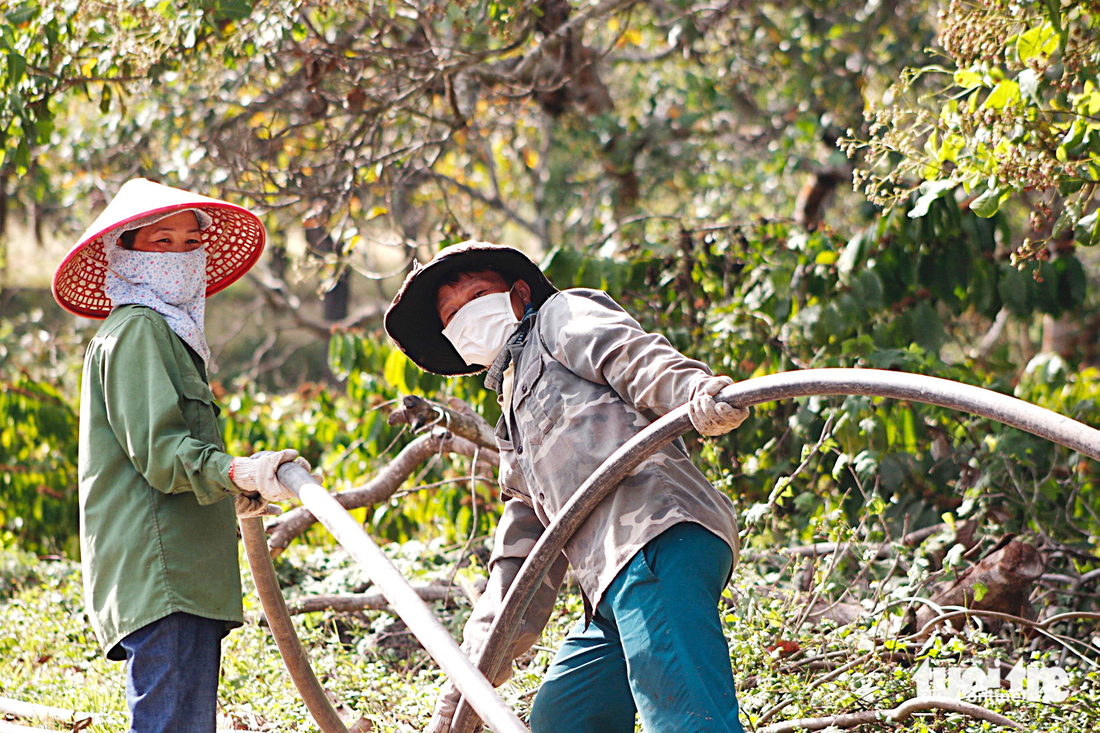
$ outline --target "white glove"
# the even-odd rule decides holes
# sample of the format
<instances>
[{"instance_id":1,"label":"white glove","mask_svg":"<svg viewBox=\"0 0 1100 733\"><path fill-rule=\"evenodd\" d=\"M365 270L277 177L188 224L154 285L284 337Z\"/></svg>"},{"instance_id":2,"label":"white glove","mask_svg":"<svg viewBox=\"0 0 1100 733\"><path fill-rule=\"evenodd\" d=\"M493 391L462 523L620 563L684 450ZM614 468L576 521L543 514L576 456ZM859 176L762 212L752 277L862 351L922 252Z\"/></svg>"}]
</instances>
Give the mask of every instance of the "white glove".
<instances>
[{"instance_id":1,"label":"white glove","mask_svg":"<svg viewBox=\"0 0 1100 733\"><path fill-rule=\"evenodd\" d=\"M242 493L234 496L234 501L236 516L240 518L249 518L263 516L279 516L282 512L282 508L271 504L259 494L253 493Z\"/></svg>"},{"instance_id":2,"label":"white glove","mask_svg":"<svg viewBox=\"0 0 1100 733\"><path fill-rule=\"evenodd\" d=\"M689 417L696 430L704 436L715 436L725 434L738 427L748 416L748 410L715 400L714 396L726 387L734 384L734 380L727 376L716 376L699 383L694 390L689 403Z\"/></svg>"},{"instance_id":3,"label":"white glove","mask_svg":"<svg viewBox=\"0 0 1100 733\"><path fill-rule=\"evenodd\" d=\"M444 685L434 710L433 715L428 725L425 729L425 733L449 733L454 715L462 695L449 679Z\"/></svg>"},{"instance_id":4,"label":"white glove","mask_svg":"<svg viewBox=\"0 0 1100 733\"><path fill-rule=\"evenodd\" d=\"M269 502L288 501L296 498L295 494L278 480L276 473L278 467L284 463L293 461L304 467L307 471L311 470L309 465L293 448L277 451L260 451L247 458L237 457L233 459L230 472L230 477L234 484L244 492L258 493Z\"/></svg>"}]
</instances>

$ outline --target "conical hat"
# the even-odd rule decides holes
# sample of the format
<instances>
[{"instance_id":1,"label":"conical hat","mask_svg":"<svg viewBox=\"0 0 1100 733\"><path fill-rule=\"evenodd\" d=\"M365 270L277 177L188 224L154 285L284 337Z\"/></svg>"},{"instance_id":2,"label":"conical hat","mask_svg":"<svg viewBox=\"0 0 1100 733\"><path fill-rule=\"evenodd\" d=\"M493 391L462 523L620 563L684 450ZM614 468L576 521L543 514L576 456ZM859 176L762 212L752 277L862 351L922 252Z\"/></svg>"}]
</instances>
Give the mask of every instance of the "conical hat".
<instances>
[{"instance_id":1,"label":"conical hat","mask_svg":"<svg viewBox=\"0 0 1100 733\"><path fill-rule=\"evenodd\" d=\"M199 209L211 217L212 223L200 232L207 254L207 297L225 288L244 274L258 259L266 242L266 233L259 218L243 207L138 178L125 183L106 208L83 234L55 272L52 285L53 296L63 308L77 315L92 318L105 318L113 308L103 289L107 264L103 235L128 224L153 215L188 209Z\"/></svg>"}]
</instances>

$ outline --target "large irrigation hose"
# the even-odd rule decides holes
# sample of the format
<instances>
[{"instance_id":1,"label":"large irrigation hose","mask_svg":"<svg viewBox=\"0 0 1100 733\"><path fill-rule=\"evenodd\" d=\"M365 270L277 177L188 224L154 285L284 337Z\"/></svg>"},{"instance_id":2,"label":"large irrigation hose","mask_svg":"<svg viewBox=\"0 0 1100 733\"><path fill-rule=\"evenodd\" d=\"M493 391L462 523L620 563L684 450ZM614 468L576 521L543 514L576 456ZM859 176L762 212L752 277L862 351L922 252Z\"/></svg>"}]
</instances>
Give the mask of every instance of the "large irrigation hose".
<instances>
[{"instance_id":1,"label":"large irrigation hose","mask_svg":"<svg viewBox=\"0 0 1100 733\"><path fill-rule=\"evenodd\" d=\"M331 701L317 679L294 628L272 564L262 520L258 517L240 519L242 538L255 586L267 619L268 625L291 679L315 721L324 733L350 733L337 713Z\"/></svg>"},{"instance_id":2,"label":"large irrigation hose","mask_svg":"<svg viewBox=\"0 0 1100 733\"><path fill-rule=\"evenodd\" d=\"M305 507L310 510L352 557L358 561L398 615L439 665L495 733L531 733L465 654L451 635L435 616L431 610L355 519L302 467L294 463L283 463L277 471L278 480L293 491ZM270 624L272 620L271 611L264 605ZM276 582L274 589L281 596Z\"/></svg>"},{"instance_id":3,"label":"large irrigation hose","mask_svg":"<svg viewBox=\"0 0 1100 733\"><path fill-rule=\"evenodd\" d=\"M1054 412L996 392L943 379L900 372L868 369L812 369L775 374L743 381L724 389L716 399L743 407L790 398L823 395L857 395L885 397L932 404L990 418L1055 442L1100 461L1100 431ZM499 667L512 661L505 658L518 622L531 602L542 579L567 542L601 500L638 464L691 427L686 404L657 420L609 456L567 502L533 548L508 591L477 662L485 676L494 678ZM471 733L479 721L464 698L456 713L450 733Z\"/></svg>"}]
</instances>

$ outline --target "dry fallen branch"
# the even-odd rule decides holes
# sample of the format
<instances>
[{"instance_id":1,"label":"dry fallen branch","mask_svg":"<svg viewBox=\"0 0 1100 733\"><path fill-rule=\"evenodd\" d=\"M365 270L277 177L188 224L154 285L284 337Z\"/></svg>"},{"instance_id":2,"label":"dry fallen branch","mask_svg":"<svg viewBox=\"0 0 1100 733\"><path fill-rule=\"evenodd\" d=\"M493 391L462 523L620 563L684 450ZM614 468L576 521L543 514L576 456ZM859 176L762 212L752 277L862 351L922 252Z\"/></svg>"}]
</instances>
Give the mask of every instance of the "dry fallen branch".
<instances>
[{"instance_id":1,"label":"dry fallen branch","mask_svg":"<svg viewBox=\"0 0 1100 733\"><path fill-rule=\"evenodd\" d=\"M787 547L781 547L770 550L756 550L743 552L740 556L742 560L758 560L777 555L804 558L832 555L836 553L842 554L848 552L861 553L866 550L875 549L874 560L883 560L895 554L894 544L887 542L821 542L812 544ZM940 523L912 531L905 535L896 543L904 547L916 547L930 537L948 528L947 523ZM972 535L977 525L973 522L965 521L957 524L958 532Z\"/></svg>"},{"instance_id":2,"label":"dry fallen branch","mask_svg":"<svg viewBox=\"0 0 1100 733\"><path fill-rule=\"evenodd\" d=\"M922 697L908 700L892 709L879 709L815 718L805 718L786 721L757 729L757 733L795 733L799 731L815 731L830 727L849 728L861 725L885 722L897 723L907 719L916 713L937 710L960 714L990 722L994 724L1018 730L1026 730L1023 726L1008 718L977 705L959 700L946 698Z\"/></svg>"},{"instance_id":3,"label":"dry fallen branch","mask_svg":"<svg viewBox=\"0 0 1100 733\"><path fill-rule=\"evenodd\" d=\"M7 715L13 717L49 721L56 721L68 724L71 731L81 731L93 724L102 724L107 714L87 712L32 703L6 698L0 698L0 715ZM22 726L0 720L0 733L57 733L53 730ZM243 730L218 728L216 733L255 733L255 732Z\"/></svg>"},{"instance_id":4,"label":"dry fallen branch","mask_svg":"<svg viewBox=\"0 0 1100 733\"><path fill-rule=\"evenodd\" d=\"M389 426L408 424L414 432L418 432L431 425L438 424L458 435L484 448L496 451L495 432L487 421L471 409L467 403L451 398L446 405L424 399L414 395L407 395L401 398L401 406L393 411L388 418Z\"/></svg>"},{"instance_id":5,"label":"dry fallen branch","mask_svg":"<svg viewBox=\"0 0 1100 733\"><path fill-rule=\"evenodd\" d=\"M289 615L295 615L314 612L329 611L340 613L352 613L370 610L392 611L385 596L379 591L371 591L366 593L321 595L298 599L287 603ZM433 583L413 586L418 596L426 601L447 601L452 599L458 594L463 594L463 590L457 586L444 583ZM486 583L486 579L479 579L474 585L478 592L483 592ZM258 615L258 622L266 625L266 617L262 613Z\"/></svg>"},{"instance_id":6,"label":"dry fallen branch","mask_svg":"<svg viewBox=\"0 0 1100 733\"><path fill-rule=\"evenodd\" d=\"M1057 614L1041 621L1037 621L1011 614L996 611L979 609L960 609L941 612L929 620L915 633L905 637L902 641L921 639L927 635L933 627L946 621L958 618L978 617L995 619L1009 622L1034 629L1045 634L1053 624L1062 621L1073 619L1083 619L1100 620L1100 612L1068 612Z\"/></svg>"},{"instance_id":7,"label":"dry fallen branch","mask_svg":"<svg viewBox=\"0 0 1100 733\"><path fill-rule=\"evenodd\" d=\"M374 478L362 487L334 494L334 498L346 509L368 506L387 500L417 468L420 464L442 451L473 457L477 453L478 459L494 467L500 462L497 452L477 446L470 441L443 429L436 429L413 440ZM277 518L267 526L270 534L269 547L273 559L282 553L292 540L304 532L317 521L314 515L302 506Z\"/></svg>"},{"instance_id":8,"label":"dry fallen branch","mask_svg":"<svg viewBox=\"0 0 1100 733\"><path fill-rule=\"evenodd\" d=\"M70 722L75 726L86 724L101 723L104 716L101 714L32 703L6 698L0 698L0 714L21 718Z\"/></svg>"}]
</instances>

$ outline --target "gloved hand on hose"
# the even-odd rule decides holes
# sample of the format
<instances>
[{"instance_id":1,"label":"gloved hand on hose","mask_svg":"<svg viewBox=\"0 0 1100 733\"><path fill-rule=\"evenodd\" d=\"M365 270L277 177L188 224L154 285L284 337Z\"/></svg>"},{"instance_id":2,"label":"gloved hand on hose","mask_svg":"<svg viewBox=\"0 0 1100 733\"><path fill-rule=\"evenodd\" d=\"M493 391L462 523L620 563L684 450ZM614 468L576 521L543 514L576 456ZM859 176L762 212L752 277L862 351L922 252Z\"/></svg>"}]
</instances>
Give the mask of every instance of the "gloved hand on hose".
<instances>
[{"instance_id":1,"label":"gloved hand on hose","mask_svg":"<svg viewBox=\"0 0 1100 733\"><path fill-rule=\"evenodd\" d=\"M461 694L451 681L447 680L442 689L431 719L424 733L449 733L452 721L461 698Z\"/></svg>"},{"instance_id":2,"label":"gloved hand on hose","mask_svg":"<svg viewBox=\"0 0 1100 733\"><path fill-rule=\"evenodd\" d=\"M278 451L260 451L249 457L237 457L233 459L230 471L230 478L236 486L246 493L257 493L268 502L288 501L296 498L295 494L278 480L276 472L281 464L292 461L311 472L310 464L293 449L286 449Z\"/></svg>"},{"instance_id":3,"label":"gloved hand on hose","mask_svg":"<svg viewBox=\"0 0 1100 733\"><path fill-rule=\"evenodd\" d=\"M699 433L705 436L715 436L724 434L738 427L748 416L748 410L715 400L714 397L723 389L734 384L734 380L727 376L716 376L699 383L695 388L689 403L689 416L692 424Z\"/></svg>"},{"instance_id":4,"label":"gloved hand on hose","mask_svg":"<svg viewBox=\"0 0 1100 733\"><path fill-rule=\"evenodd\" d=\"M236 516L240 518L248 518L264 516L279 516L282 512L281 508L271 504L258 493L243 492L234 497Z\"/></svg>"}]
</instances>

